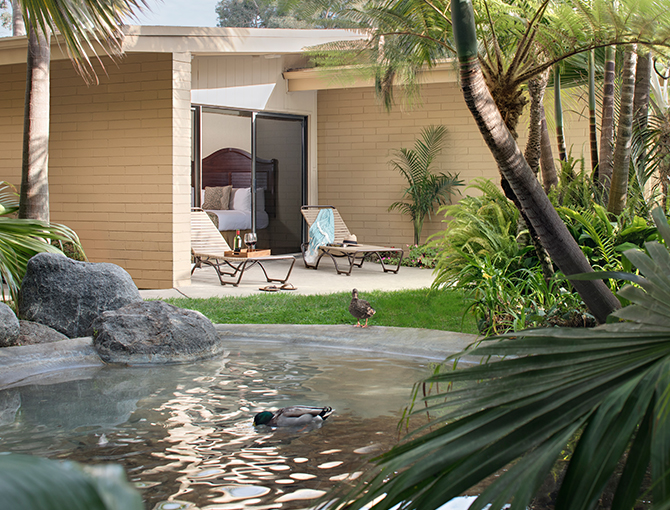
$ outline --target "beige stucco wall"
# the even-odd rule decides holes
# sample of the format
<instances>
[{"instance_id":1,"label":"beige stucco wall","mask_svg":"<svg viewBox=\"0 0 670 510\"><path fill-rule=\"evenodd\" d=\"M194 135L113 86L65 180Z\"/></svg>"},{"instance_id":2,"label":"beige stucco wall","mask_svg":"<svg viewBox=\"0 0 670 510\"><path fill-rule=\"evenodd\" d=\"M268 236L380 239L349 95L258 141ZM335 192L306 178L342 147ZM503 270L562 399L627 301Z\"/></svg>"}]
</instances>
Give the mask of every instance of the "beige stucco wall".
<instances>
[{"instance_id":1,"label":"beige stucco wall","mask_svg":"<svg viewBox=\"0 0 670 510\"><path fill-rule=\"evenodd\" d=\"M89 259L94 262L112 262L126 269L140 288L167 288L190 281L190 225L189 220L190 174L190 55L152 54L128 54L116 64L104 59L107 74L98 71L100 84L87 86L67 60L53 60L51 66L51 127L49 153L50 208L52 221L68 225L78 233ZM0 179L19 185L20 179L25 64L3 66L0 78Z\"/></svg>"},{"instance_id":2,"label":"beige stucco wall","mask_svg":"<svg viewBox=\"0 0 670 510\"><path fill-rule=\"evenodd\" d=\"M420 101L415 102L413 107L396 107L389 113L379 104L371 87L323 90L318 91L318 199L310 203L330 204L337 207L351 231L358 236L359 241L403 247L413 242L413 228L409 217L387 211L390 204L402 199L402 191L406 186L406 180L388 165L393 150L403 147L412 148L423 127L432 124L444 124L448 130L446 146L438 160L437 171L458 173L467 185L474 178L498 178L497 168L464 102L458 84L452 83L427 84L422 87ZM583 148L587 152L588 120L579 117L579 102L568 102L569 110L566 114L567 143L574 145L573 156L580 157ZM430 235L442 229L442 217L433 216L432 221L427 219L422 232L422 242ZM520 122L520 147L525 148L527 119ZM547 108L551 108L552 93L547 93ZM550 133L553 133L553 124L550 119Z\"/></svg>"}]
</instances>

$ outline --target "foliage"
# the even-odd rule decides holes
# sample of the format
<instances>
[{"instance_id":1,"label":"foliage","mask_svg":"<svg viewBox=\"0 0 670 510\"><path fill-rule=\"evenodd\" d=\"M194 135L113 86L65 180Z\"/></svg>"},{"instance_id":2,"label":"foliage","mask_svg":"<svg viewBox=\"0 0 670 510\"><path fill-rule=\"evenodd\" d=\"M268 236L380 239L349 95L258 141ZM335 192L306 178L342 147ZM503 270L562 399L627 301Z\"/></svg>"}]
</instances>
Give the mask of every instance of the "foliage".
<instances>
[{"instance_id":1,"label":"foliage","mask_svg":"<svg viewBox=\"0 0 670 510\"><path fill-rule=\"evenodd\" d=\"M7 454L0 456L0 495L4 508L27 510L140 510L144 508L139 492L127 482L123 467L114 464L87 466L71 461L57 461L25 455Z\"/></svg>"},{"instance_id":2,"label":"foliage","mask_svg":"<svg viewBox=\"0 0 670 510\"><path fill-rule=\"evenodd\" d=\"M351 299L351 292L322 295L303 295L276 293L250 296L241 298L229 297L202 299L172 299L166 300L179 307L193 309L201 312L215 323L256 324L352 324L352 318L348 311L348 305ZM471 316L464 317L466 309L466 302L462 293L453 289L436 290L420 289L390 292L361 292L361 297L369 302L377 311L371 323L375 326L384 326L431 329L469 333L476 333L477 329Z\"/></svg>"},{"instance_id":3,"label":"foliage","mask_svg":"<svg viewBox=\"0 0 670 510\"><path fill-rule=\"evenodd\" d=\"M352 28L352 23L338 17L337 13L350 4L342 0L310 0L306 1L288 0L221 0L215 7L218 17L218 26L227 27L276 28Z\"/></svg>"},{"instance_id":4,"label":"foliage","mask_svg":"<svg viewBox=\"0 0 670 510\"><path fill-rule=\"evenodd\" d=\"M83 250L75 232L63 225L45 223L41 221L15 218L15 214L18 210L18 196L9 183L0 183L0 275L8 287L10 299L16 304L21 284L29 259L36 254L42 252L63 253L52 241L69 243L72 250L83 257Z\"/></svg>"},{"instance_id":5,"label":"foliage","mask_svg":"<svg viewBox=\"0 0 670 510\"><path fill-rule=\"evenodd\" d=\"M406 245L406 249L400 265L406 267L416 267L428 269L434 269L436 266L436 259L438 252L435 246L423 245ZM398 258L395 252L379 252L382 259L386 265L391 266L397 265ZM375 256L369 255L365 259L374 262L378 260Z\"/></svg>"},{"instance_id":6,"label":"foliage","mask_svg":"<svg viewBox=\"0 0 670 510\"><path fill-rule=\"evenodd\" d=\"M404 442L376 459L379 469L364 478L351 494L327 494L329 502L336 496L339 504L329 503L328 508L358 509L375 500L375 509L436 508L488 477L497 474L469 508L480 510L488 505L497 510L510 501L513 509L530 508L532 500L557 463L565 463L566 446L573 439L574 449L560 478L555 510L595 510L611 477L617 482L612 501L612 510L632 509L645 489L644 500L652 499L655 510L670 508L670 327L670 253L664 244L654 241L645 244L648 255L640 250L629 250L624 253L644 276L624 275L640 287L626 286L619 293L634 304L612 314L628 322L608 324L592 329L549 328L523 331L494 338L462 353L490 360L484 364L453 370L446 369L417 384L415 394L427 384L438 390L422 399L426 408L414 412L414 416L430 413L429 423L416 429ZM653 216L666 244L670 242L670 226L658 208Z\"/></svg>"},{"instance_id":7,"label":"foliage","mask_svg":"<svg viewBox=\"0 0 670 510\"><path fill-rule=\"evenodd\" d=\"M593 326L593 318L587 313L584 305L568 283L558 274L555 280L547 281L543 278L534 249L523 244L524 232L517 232L518 220L517 210L491 181L480 180L470 187L479 190L482 196L466 196L457 204L440 209L445 216L446 229L432 236L429 245L438 251L434 287L453 286L466 291L481 334L499 334L509 330L518 330L533 326L576 325ZM564 165L559 187L551 193L554 204L561 199L566 206L557 207L558 212L592 266L597 270L612 271L629 271L631 266L622 255L623 250L640 246L656 237L656 228L649 225L645 217L636 216L630 209L614 220L610 219L603 207L594 202L595 187L586 172L574 173L574 167L580 162L569 156ZM618 284L611 280L611 290L617 290Z\"/></svg>"},{"instance_id":8,"label":"foliage","mask_svg":"<svg viewBox=\"0 0 670 510\"><path fill-rule=\"evenodd\" d=\"M428 245L438 250L434 287L451 286L463 281L462 289L470 287L464 282L476 279L476 270L473 274L469 266L473 257L491 256L495 254L497 258L494 262L513 259L518 256L519 248L516 238L516 232L519 212L491 180L477 179L466 190L475 189L483 194L479 196L465 196L456 204L440 208L438 213L445 216L446 229L430 237Z\"/></svg>"},{"instance_id":9,"label":"foliage","mask_svg":"<svg viewBox=\"0 0 670 510\"><path fill-rule=\"evenodd\" d=\"M413 223L414 231L414 245L420 244L421 231L426 216L430 218L436 207L447 204L456 191L456 187L463 185L463 181L458 178L458 174L433 173L432 168L435 159L441 152L446 134L446 129L443 125L435 126L430 125L424 128L421 133L421 139L415 141L414 149L402 148L394 152L394 158L390 162L391 166L395 169L406 179L408 187L403 190L403 201L397 201L389 206L388 211L397 209L403 214L409 215Z\"/></svg>"},{"instance_id":10,"label":"foliage","mask_svg":"<svg viewBox=\"0 0 670 510\"><path fill-rule=\"evenodd\" d=\"M63 0L59 1L47 0L34 1L26 0L18 0L27 28L29 21L43 32L59 33L64 41L64 46L76 69L87 82L98 79L90 56L97 56L101 47L107 54L117 54L121 52L122 31L121 26L123 21L133 17L147 5L147 0Z\"/></svg>"}]
</instances>

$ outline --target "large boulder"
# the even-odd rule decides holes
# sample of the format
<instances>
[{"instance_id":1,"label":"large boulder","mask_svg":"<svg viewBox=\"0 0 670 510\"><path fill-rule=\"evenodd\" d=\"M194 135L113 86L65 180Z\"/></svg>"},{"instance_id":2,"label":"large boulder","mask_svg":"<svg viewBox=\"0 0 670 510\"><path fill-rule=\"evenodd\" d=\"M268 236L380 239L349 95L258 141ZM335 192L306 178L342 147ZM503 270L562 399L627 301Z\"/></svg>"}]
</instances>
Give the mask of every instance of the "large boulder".
<instances>
[{"instance_id":1,"label":"large boulder","mask_svg":"<svg viewBox=\"0 0 670 510\"><path fill-rule=\"evenodd\" d=\"M128 273L119 266L109 263L91 263L75 261L62 255L49 253L40 253L30 259L22 284L18 305L19 317L46 325L64 334L70 338L85 336L93 320L105 311L115 310L129 304L142 301L139 291Z\"/></svg>"},{"instance_id":2,"label":"large boulder","mask_svg":"<svg viewBox=\"0 0 670 510\"><path fill-rule=\"evenodd\" d=\"M222 346L213 324L202 314L192 310L182 309L161 301L148 301L131 304L113 311L105 312L92 322L89 333L94 339L94 345L103 361L110 363L142 364L157 363L180 363L196 361L214 356L222 351Z\"/></svg>"},{"instance_id":3,"label":"large boulder","mask_svg":"<svg viewBox=\"0 0 670 510\"><path fill-rule=\"evenodd\" d=\"M19 321L14 312L8 305L0 302L0 347L4 347L17 345L20 329Z\"/></svg>"}]
</instances>

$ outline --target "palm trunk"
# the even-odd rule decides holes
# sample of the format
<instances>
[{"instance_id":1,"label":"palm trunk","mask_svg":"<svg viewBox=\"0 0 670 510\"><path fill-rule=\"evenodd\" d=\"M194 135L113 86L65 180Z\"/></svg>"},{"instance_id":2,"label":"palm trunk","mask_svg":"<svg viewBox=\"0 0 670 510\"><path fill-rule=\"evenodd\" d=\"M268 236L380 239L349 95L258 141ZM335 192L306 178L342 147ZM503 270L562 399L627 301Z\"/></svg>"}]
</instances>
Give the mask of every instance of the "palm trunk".
<instances>
[{"instance_id":1,"label":"palm trunk","mask_svg":"<svg viewBox=\"0 0 670 510\"><path fill-rule=\"evenodd\" d=\"M541 109L541 170L543 187L546 193L549 193L550 189L558 185L558 179L551 144L551 138L549 133L544 108L542 104Z\"/></svg>"},{"instance_id":2,"label":"palm trunk","mask_svg":"<svg viewBox=\"0 0 670 510\"><path fill-rule=\"evenodd\" d=\"M548 71L529 80L528 85L528 89L530 97L530 117L528 138L524 154L525 158L533 172L537 175L539 171L541 155L542 121L542 117L544 96L548 80Z\"/></svg>"},{"instance_id":3,"label":"palm trunk","mask_svg":"<svg viewBox=\"0 0 670 510\"><path fill-rule=\"evenodd\" d=\"M593 179L597 181L598 169L598 147L596 123L596 105L595 82L595 74L594 51L589 51L588 70L589 87L588 91L589 95L589 130L590 144L591 164Z\"/></svg>"},{"instance_id":4,"label":"palm trunk","mask_svg":"<svg viewBox=\"0 0 670 510\"><path fill-rule=\"evenodd\" d=\"M599 159L599 180L603 189L603 202L607 202L612 174L612 163L614 132L614 92L615 70L615 49L609 46L606 51L605 64L601 121L601 129Z\"/></svg>"},{"instance_id":5,"label":"palm trunk","mask_svg":"<svg viewBox=\"0 0 670 510\"><path fill-rule=\"evenodd\" d=\"M19 0L11 0L12 12L12 36L21 36L26 35L25 25L19 3Z\"/></svg>"},{"instance_id":6,"label":"palm trunk","mask_svg":"<svg viewBox=\"0 0 670 510\"><path fill-rule=\"evenodd\" d=\"M564 134L563 109L562 107L561 90L560 71L557 65L554 72L554 90L555 94L554 98L555 106L555 116L557 140L559 155L559 159L566 162L567 158Z\"/></svg>"},{"instance_id":7,"label":"palm trunk","mask_svg":"<svg viewBox=\"0 0 670 510\"><path fill-rule=\"evenodd\" d=\"M485 83L477 58L477 40L471 0L452 0L451 7L454 36L459 62L461 84L466 104L470 110L482 135L497 163L502 176L506 179L522 206L527 216L553 260L565 275L592 271L591 267L574 239L562 221L538 182L503 120ZM612 311L620 307L619 301L601 280L591 281L574 281L573 284L597 320L602 323Z\"/></svg>"},{"instance_id":8,"label":"palm trunk","mask_svg":"<svg viewBox=\"0 0 670 510\"><path fill-rule=\"evenodd\" d=\"M619 118L616 142L613 160L613 168L607 209L611 214L618 215L624 210L628 186L630 159L632 140L633 108L633 103L635 88L636 51L635 45L625 50L622 68L622 80Z\"/></svg>"},{"instance_id":9,"label":"palm trunk","mask_svg":"<svg viewBox=\"0 0 670 510\"><path fill-rule=\"evenodd\" d=\"M30 27L27 61L27 77L25 103L23 149L22 178L20 197L19 217L49 221L48 159L50 85L50 35Z\"/></svg>"},{"instance_id":10,"label":"palm trunk","mask_svg":"<svg viewBox=\"0 0 670 510\"><path fill-rule=\"evenodd\" d=\"M638 54L637 64L635 76L635 89L633 103L633 130L640 135L640 143L641 149L636 157L635 166L638 171L638 175L642 175L646 174L646 152L644 148L647 142L646 130L648 122L649 105L651 84L651 53L645 48L640 47ZM643 187L645 183L640 181L640 186Z\"/></svg>"}]
</instances>

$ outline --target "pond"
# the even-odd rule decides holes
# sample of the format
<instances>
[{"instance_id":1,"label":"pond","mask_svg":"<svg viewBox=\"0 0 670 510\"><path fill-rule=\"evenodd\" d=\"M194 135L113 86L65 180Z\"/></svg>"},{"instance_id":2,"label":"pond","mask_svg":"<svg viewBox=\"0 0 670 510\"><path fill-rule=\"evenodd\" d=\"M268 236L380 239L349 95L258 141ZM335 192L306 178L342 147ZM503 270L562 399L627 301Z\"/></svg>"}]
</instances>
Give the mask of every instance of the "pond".
<instances>
[{"instance_id":1,"label":"pond","mask_svg":"<svg viewBox=\"0 0 670 510\"><path fill-rule=\"evenodd\" d=\"M367 459L391 447L398 440L397 424L400 412L407 403L413 383L429 373L428 361L417 358L386 357L369 353L339 351L334 349L255 343L251 349L248 343L229 343L223 358L193 364L156 367L100 368L79 371L72 380L50 384L34 384L0 391L0 439L3 451L38 455L56 459L70 459L88 463L118 462L124 466L130 480L140 488L147 509L181 509L222 510L227 509L306 508L338 482L354 480L366 469ZM336 411L321 427L302 430L252 427L253 415L260 410L281 408L292 404L331 405Z\"/></svg>"}]
</instances>

